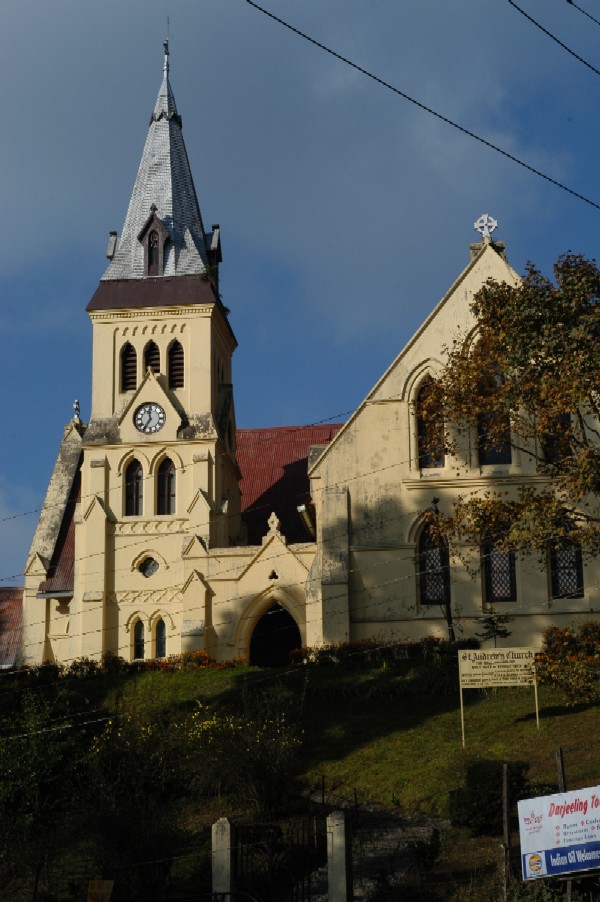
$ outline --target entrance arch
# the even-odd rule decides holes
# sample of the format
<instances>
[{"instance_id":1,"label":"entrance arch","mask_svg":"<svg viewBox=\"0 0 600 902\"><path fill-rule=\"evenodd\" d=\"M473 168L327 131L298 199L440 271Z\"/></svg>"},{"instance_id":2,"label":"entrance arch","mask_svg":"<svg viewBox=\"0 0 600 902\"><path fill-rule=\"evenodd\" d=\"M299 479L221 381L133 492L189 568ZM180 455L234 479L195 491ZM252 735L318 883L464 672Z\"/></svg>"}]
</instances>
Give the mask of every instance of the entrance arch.
<instances>
[{"instance_id":1,"label":"entrance arch","mask_svg":"<svg viewBox=\"0 0 600 902\"><path fill-rule=\"evenodd\" d=\"M249 660L251 665L266 667L284 667L290 664L290 652L294 649L299 648L302 644L300 631L294 619L280 603L274 602L258 621L254 629L250 643Z\"/></svg>"}]
</instances>

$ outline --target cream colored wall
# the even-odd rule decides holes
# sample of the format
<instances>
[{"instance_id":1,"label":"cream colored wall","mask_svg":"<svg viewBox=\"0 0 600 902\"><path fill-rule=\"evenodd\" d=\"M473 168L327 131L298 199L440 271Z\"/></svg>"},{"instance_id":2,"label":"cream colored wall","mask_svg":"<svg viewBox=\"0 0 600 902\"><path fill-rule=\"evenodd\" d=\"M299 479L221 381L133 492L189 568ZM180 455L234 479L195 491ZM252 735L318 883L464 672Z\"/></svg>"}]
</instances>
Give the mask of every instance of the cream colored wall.
<instances>
[{"instance_id":1,"label":"cream colored wall","mask_svg":"<svg viewBox=\"0 0 600 902\"><path fill-rule=\"evenodd\" d=\"M222 321L222 317L215 305L197 306L149 308L130 310L91 312L93 327L92 419L103 419L121 413L135 392L120 392L120 351L128 341L137 352L137 380L139 385L144 375L143 365L144 349L152 339L157 345L161 354L161 371L166 374L166 357L169 346L176 339L182 344L185 356L186 378L183 388L171 390L174 397L189 415L200 415L213 411L216 398L213 377L213 354L218 352L231 379L231 355L235 347L235 340ZM166 378L163 374L162 382L168 388Z\"/></svg>"},{"instance_id":2,"label":"cream colored wall","mask_svg":"<svg viewBox=\"0 0 600 902\"><path fill-rule=\"evenodd\" d=\"M427 634L447 635L447 627L438 606L422 606L418 599L416 552L421 514L438 498L440 510L449 514L458 495L500 488L513 498L521 485L545 479L535 476L534 457L514 449L511 466L479 467L475 437L461 441L457 458L447 458L445 468L420 471L418 464L416 423L413 404L423 379L442 365L446 349L458 335L467 336L475 324L469 308L473 295L488 277L516 285L518 276L488 244L455 284L385 374L311 471L311 494L316 503L321 551L321 575L327 576L332 563L347 555L347 575L321 591L320 602L331 620L340 624L335 641L344 640L344 615L348 617L347 633L352 640L374 635L389 638L414 638ZM495 603L495 609L515 616L511 640L538 641L541 630L550 622L569 622L575 616L589 616L600 609L600 573L597 561L585 564L585 598L551 601L546 568L531 560L517 560L517 602ZM451 548L453 610L465 635L473 635L479 628L474 619L482 614L482 590L478 548ZM346 508L330 496L328 485L348 494Z\"/></svg>"}]
</instances>

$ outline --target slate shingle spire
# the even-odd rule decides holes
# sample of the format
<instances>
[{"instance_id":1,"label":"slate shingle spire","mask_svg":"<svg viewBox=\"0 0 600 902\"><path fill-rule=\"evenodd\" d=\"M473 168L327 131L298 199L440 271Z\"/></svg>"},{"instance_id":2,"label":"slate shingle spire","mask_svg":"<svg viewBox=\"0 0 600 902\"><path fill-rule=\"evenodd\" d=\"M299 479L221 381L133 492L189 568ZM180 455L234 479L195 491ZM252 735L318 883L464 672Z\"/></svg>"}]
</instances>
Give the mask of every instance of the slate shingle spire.
<instances>
[{"instance_id":1,"label":"slate shingle spire","mask_svg":"<svg viewBox=\"0 0 600 902\"><path fill-rule=\"evenodd\" d=\"M158 220L164 242L160 275L170 276L202 274L208 268L209 256L207 245L211 239L205 232L181 129L182 124L169 81L169 58L168 41L164 41L163 79L149 125L149 129L121 235L114 254L101 280L142 279L149 275L144 237L144 232L151 219Z\"/></svg>"}]
</instances>

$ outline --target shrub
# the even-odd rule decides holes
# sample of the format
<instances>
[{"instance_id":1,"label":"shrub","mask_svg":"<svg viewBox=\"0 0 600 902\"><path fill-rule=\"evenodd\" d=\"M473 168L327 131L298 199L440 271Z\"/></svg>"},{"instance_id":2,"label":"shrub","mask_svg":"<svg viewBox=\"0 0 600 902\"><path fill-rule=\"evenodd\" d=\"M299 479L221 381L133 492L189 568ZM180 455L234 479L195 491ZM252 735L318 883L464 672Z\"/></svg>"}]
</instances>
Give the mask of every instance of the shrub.
<instances>
[{"instance_id":1,"label":"shrub","mask_svg":"<svg viewBox=\"0 0 600 902\"><path fill-rule=\"evenodd\" d=\"M597 702L600 698L600 621L588 621L581 624L578 632L572 627L563 628L549 627L544 631L542 653L536 657L536 671L540 683L553 686L561 691L568 705L586 702Z\"/></svg>"},{"instance_id":2,"label":"shrub","mask_svg":"<svg viewBox=\"0 0 600 902\"><path fill-rule=\"evenodd\" d=\"M466 827L476 836L502 834L503 826L502 793L503 789L502 762L493 760L477 759L468 764L463 786L449 793L449 813L452 824ZM526 777L528 763L512 763L508 768L510 801L525 797L528 784Z\"/></svg>"}]
</instances>

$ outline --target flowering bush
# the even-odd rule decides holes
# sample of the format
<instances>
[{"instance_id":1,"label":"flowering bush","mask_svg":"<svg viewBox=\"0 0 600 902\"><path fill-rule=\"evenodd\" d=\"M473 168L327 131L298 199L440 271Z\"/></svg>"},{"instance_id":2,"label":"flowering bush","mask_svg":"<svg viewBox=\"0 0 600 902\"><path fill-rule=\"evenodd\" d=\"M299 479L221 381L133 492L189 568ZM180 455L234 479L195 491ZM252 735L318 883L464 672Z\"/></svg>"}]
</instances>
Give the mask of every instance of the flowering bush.
<instances>
[{"instance_id":1,"label":"flowering bush","mask_svg":"<svg viewBox=\"0 0 600 902\"><path fill-rule=\"evenodd\" d=\"M580 625L579 631L572 627L562 628L551 626L544 631L542 652L536 658L536 671L540 683L550 685L562 691L569 705L586 702L595 702L600 700L600 621L588 621Z\"/></svg>"}]
</instances>

